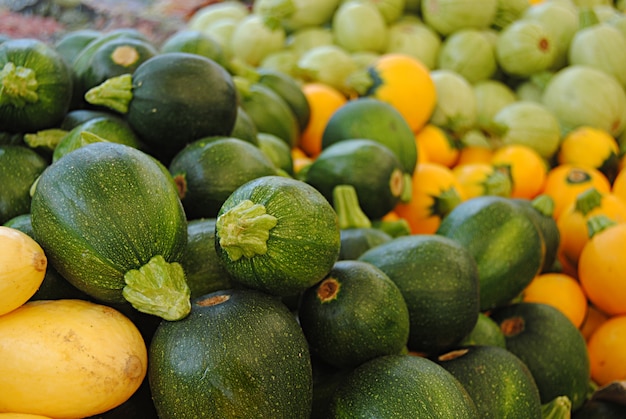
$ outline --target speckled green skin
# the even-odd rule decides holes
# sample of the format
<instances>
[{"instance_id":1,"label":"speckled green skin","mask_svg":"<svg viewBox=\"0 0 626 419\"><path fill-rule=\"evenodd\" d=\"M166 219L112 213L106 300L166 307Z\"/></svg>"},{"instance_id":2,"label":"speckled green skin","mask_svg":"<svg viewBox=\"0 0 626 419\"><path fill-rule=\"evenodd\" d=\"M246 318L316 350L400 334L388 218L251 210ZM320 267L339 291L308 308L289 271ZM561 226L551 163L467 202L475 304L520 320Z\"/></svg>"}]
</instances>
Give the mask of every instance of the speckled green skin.
<instances>
[{"instance_id":1,"label":"speckled green skin","mask_svg":"<svg viewBox=\"0 0 626 419\"><path fill-rule=\"evenodd\" d=\"M532 375L527 366L516 356L505 348L494 346L470 346L455 352L459 355L454 358L455 351L441 356L436 361L459 380L468 392L474 401L481 418L486 419L516 418L523 419L538 419L542 417L539 391Z\"/></svg>"},{"instance_id":2,"label":"speckled green skin","mask_svg":"<svg viewBox=\"0 0 626 419\"><path fill-rule=\"evenodd\" d=\"M328 201L313 187L299 180L278 176L264 176L246 183L233 192L222 206L218 215L218 223L221 216L245 200L264 206L268 214L277 218L277 224L269 230L266 253L232 260L219 241L223 234L218 226L216 232L216 250L226 269L236 281L246 286L276 295L286 296L298 294L319 281L328 273L338 258L340 247L340 231L336 213Z\"/></svg>"},{"instance_id":3,"label":"speckled green skin","mask_svg":"<svg viewBox=\"0 0 626 419\"><path fill-rule=\"evenodd\" d=\"M154 334L149 351L149 379L155 405L161 419L178 418L290 418L297 419L308 418L311 411L312 389L312 368L306 340L294 316L280 300L261 292L245 289L219 291L203 296L193 301L191 313L183 320L175 322L162 322ZM226 296L226 301L209 304L210 298Z\"/></svg>"},{"instance_id":4,"label":"speckled green skin","mask_svg":"<svg viewBox=\"0 0 626 419\"><path fill-rule=\"evenodd\" d=\"M549 402L558 396L564 395L568 396L572 403L572 410L579 408L585 400L587 393L590 376L589 360L584 338L580 332L565 315L553 307L546 304L523 302L501 307L493 311L491 316L501 327L505 331L506 347L517 356L526 364L533 375L539 389L542 403ZM502 323L510 319L520 319L522 327L517 333L508 333Z\"/></svg>"},{"instance_id":5,"label":"speckled green skin","mask_svg":"<svg viewBox=\"0 0 626 419\"><path fill-rule=\"evenodd\" d=\"M456 378L445 369L429 359L411 355L389 355L376 358L363 364L350 373L338 387L330 403L328 419L391 418L450 419L479 418L476 408L468 393Z\"/></svg>"},{"instance_id":6,"label":"speckled green skin","mask_svg":"<svg viewBox=\"0 0 626 419\"><path fill-rule=\"evenodd\" d=\"M351 368L378 356L401 353L406 347L409 335L409 312L401 292L395 283L384 273L373 265L362 261L349 260L337 262L325 280L308 289L303 293L298 312L301 326L310 345L312 352L331 365ZM329 283L338 285L338 289L332 298L324 298L326 287Z\"/></svg>"},{"instance_id":7,"label":"speckled green skin","mask_svg":"<svg viewBox=\"0 0 626 419\"><path fill-rule=\"evenodd\" d=\"M476 264L467 250L451 239L435 235L410 235L399 237L370 249L361 255L358 260L368 262L376 266L388 275L401 291L409 309L411 326L408 347L414 351L432 355L448 349L457 343L472 330L477 320L479 309L478 277Z\"/></svg>"},{"instance_id":8,"label":"speckled green skin","mask_svg":"<svg viewBox=\"0 0 626 419\"><path fill-rule=\"evenodd\" d=\"M131 269L139 269L154 256L161 255L168 262L179 261L187 241L186 218L173 181L166 168L148 155L132 147L114 143L94 143L73 151L48 167L40 177L32 200L31 213L34 235L44 250L52 266L73 285L91 296L106 302L125 302L121 292L125 285L124 274Z\"/></svg>"},{"instance_id":9,"label":"speckled green skin","mask_svg":"<svg viewBox=\"0 0 626 419\"><path fill-rule=\"evenodd\" d=\"M540 270L544 262L545 248L539 229L521 207L510 199L496 196L481 196L461 203L444 218L436 233L454 240L467 248L476 261L479 273L481 312L507 303L522 291Z\"/></svg>"}]
</instances>

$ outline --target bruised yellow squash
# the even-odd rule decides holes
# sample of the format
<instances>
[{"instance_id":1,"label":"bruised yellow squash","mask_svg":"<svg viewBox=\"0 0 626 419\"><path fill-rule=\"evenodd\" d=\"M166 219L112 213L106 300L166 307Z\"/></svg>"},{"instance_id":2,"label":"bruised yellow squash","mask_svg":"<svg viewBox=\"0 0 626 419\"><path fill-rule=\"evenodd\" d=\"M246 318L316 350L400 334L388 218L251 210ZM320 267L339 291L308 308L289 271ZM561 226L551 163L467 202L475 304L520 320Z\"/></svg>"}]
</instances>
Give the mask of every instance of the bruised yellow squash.
<instances>
[{"instance_id":1,"label":"bruised yellow squash","mask_svg":"<svg viewBox=\"0 0 626 419\"><path fill-rule=\"evenodd\" d=\"M47 264L47 258L39 244L28 235L16 229L0 225L0 315L6 314L24 304L39 288L45 275Z\"/></svg>"},{"instance_id":2,"label":"bruised yellow squash","mask_svg":"<svg viewBox=\"0 0 626 419\"><path fill-rule=\"evenodd\" d=\"M140 332L126 316L111 307L86 301L65 299L30 301L0 318L0 407L0 412L19 412L47 416L57 419L87 417L104 412L122 404L137 390L144 378L147 370L147 348Z\"/></svg>"}]
</instances>

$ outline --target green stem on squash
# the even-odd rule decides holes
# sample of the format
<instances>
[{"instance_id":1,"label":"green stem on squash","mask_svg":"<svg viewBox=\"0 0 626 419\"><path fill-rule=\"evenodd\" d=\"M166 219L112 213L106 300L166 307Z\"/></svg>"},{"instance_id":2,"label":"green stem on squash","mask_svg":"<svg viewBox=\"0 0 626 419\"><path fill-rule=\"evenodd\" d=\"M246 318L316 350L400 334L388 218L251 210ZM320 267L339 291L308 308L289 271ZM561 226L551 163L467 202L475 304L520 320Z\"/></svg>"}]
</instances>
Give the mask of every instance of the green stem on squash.
<instances>
[{"instance_id":1,"label":"green stem on squash","mask_svg":"<svg viewBox=\"0 0 626 419\"><path fill-rule=\"evenodd\" d=\"M411 230L408 223L405 219L401 218L396 220L380 220L382 219L372 221L372 227L383 231L389 235L394 238L403 236L407 236L411 234Z\"/></svg>"},{"instance_id":2,"label":"green stem on squash","mask_svg":"<svg viewBox=\"0 0 626 419\"><path fill-rule=\"evenodd\" d=\"M113 77L108 79L99 85L88 90L85 95L85 100L90 104L103 106L125 115L128 111L130 102L133 98L132 74L124 74L122 75Z\"/></svg>"},{"instance_id":3,"label":"green stem on squash","mask_svg":"<svg viewBox=\"0 0 626 419\"><path fill-rule=\"evenodd\" d=\"M595 215L591 217L587 220L588 236L590 238L606 229L618 224L617 222L611 219L603 214L598 214L600 215Z\"/></svg>"},{"instance_id":4,"label":"green stem on squash","mask_svg":"<svg viewBox=\"0 0 626 419\"><path fill-rule=\"evenodd\" d=\"M585 216L594 209L600 207L601 205L603 195L594 187L591 187L583 192L577 196L575 203L575 210Z\"/></svg>"},{"instance_id":5,"label":"green stem on squash","mask_svg":"<svg viewBox=\"0 0 626 419\"><path fill-rule=\"evenodd\" d=\"M566 396L558 396L551 401L544 403L541 407L542 415L542 419L563 419L570 418L571 414L571 410L572 404L570 399Z\"/></svg>"},{"instance_id":6,"label":"green stem on squash","mask_svg":"<svg viewBox=\"0 0 626 419\"><path fill-rule=\"evenodd\" d=\"M234 76L248 80L251 83L255 83L259 81L260 75L256 68L243 61L242 59L235 57L228 62L228 69L230 73Z\"/></svg>"},{"instance_id":7,"label":"green stem on squash","mask_svg":"<svg viewBox=\"0 0 626 419\"><path fill-rule=\"evenodd\" d=\"M355 188L351 185L336 185L333 190L333 205L338 216L339 224L340 229L357 228L367 228L371 227L371 222L367 216L362 210L358 201L358 197Z\"/></svg>"},{"instance_id":8,"label":"green stem on squash","mask_svg":"<svg viewBox=\"0 0 626 419\"><path fill-rule=\"evenodd\" d=\"M444 217L448 214L457 206L461 203L461 198L458 193L456 189L451 188L441 192L438 196L433 196L434 202L431 208L431 214L441 216L439 217Z\"/></svg>"},{"instance_id":9,"label":"green stem on squash","mask_svg":"<svg viewBox=\"0 0 626 419\"><path fill-rule=\"evenodd\" d=\"M51 128L32 133L24 134L24 141L29 147L34 148L38 148L40 147L48 150L53 151L62 139L67 135L69 131L55 128Z\"/></svg>"},{"instance_id":10,"label":"green stem on squash","mask_svg":"<svg viewBox=\"0 0 626 419\"><path fill-rule=\"evenodd\" d=\"M126 284L122 292L125 299L133 305L139 311L160 317L170 321L180 320L188 315L191 309L190 290L187 284L182 266L176 262L167 262L161 255L157 255L139 269L129 270L124 276Z\"/></svg>"},{"instance_id":11,"label":"green stem on squash","mask_svg":"<svg viewBox=\"0 0 626 419\"><path fill-rule=\"evenodd\" d=\"M243 257L251 258L257 255L264 255L267 251L267 242L270 230L277 225L278 220L274 215L267 214L265 206L260 204L256 204L249 200L244 200L219 216L216 222L216 232L219 237L219 245L227 254L231 260L235 261Z\"/></svg>"},{"instance_id":12,"label":"green stem on squash","mask_svg":"<svg viewBox=\"0 0 626 419\"><path fill-rule=\"evenodd\" d=\"M36 73L31 69L16 65L8 61L0 71L0 104L7 104L19 108L23 107L30 103L34 103L38 101L39 97L37 93L38 86L38 82L36 78Z\"/></svg>"},{"instance_id":13,"label":"green stem on squash","mask_svg":"<svg viewBox=\"0 0 626 419\"><path fill-rule=\"evenodd\" d=\"M355 92L359 96L365 96L375 84L376 82L368 68L364 68L353 72L349 75L346 84L349 89Z\"/></svg>"},{"instance_id":14,"label":"green stem on squash","mask_svg":"<svg viewBox=\"0 0 626 419\"><path fill-rule=\"evenodd\" d=\"M581 7L579 13L579 30L593 26L599 24L600 20L595 12L592 7Z\"/></svg>"},{"instance_id":15,"label":"green stem on squash","mask_svg":"<svg viewBox=\"0 0 626 419\"><path fill-rule=\"evenodd\" d=\"M411 201L413 194L412 179L412 175L408 173L402 173L402 188L400 196L400 201L403 203L407 203Z\"/></svg>"},{"instance_id":16,"label":"green stem on squash","mask_svg":"<svg viewBox=\"0 0 626 419\"><path fill-rule=\"evenodd\" d=\"M483 184L484 191L485 195L491 195L505 197L510 197L512 192L512 182L510 176L506 174L499 170L494 170L485 180Z\"/></svg>"},{"instance_id":17,"label":"green stem on squash","mask_svg":"<svg viewBox=\"0 0 626 419\"><path fill-rule=\"evenodd\" d=\"M555 206L554 199L550 196L546 194L540 194L531 201L531 205L544 216L548 217L552 217L554 213L554 208Z\"/></svg>"}]
</instances>

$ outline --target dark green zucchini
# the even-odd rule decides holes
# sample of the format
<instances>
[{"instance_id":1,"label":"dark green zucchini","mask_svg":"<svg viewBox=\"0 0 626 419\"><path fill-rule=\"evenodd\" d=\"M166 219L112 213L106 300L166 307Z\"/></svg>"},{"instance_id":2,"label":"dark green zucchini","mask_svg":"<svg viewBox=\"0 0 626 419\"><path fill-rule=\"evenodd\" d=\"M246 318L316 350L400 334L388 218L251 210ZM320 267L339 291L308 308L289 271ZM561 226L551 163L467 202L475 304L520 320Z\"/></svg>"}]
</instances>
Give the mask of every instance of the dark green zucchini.
<instances>
[{"instance_id":1,"label":"dark green zucchini","mask_svg":"<svg viewBox=\"0 0 626 419\"><path fill-rule=\"evenodd\" d=\"M185 272L185 278L191 292L191 298L195 298L214 291L232 288L237 286L228 273L221 265L215 249L215 230L216 218L202 218L189 221L187 226L188 238L186 247L180 262Z\"/></svg>"},{"instance_id":2,"label":"dark green zucchini","mask_svg":"<svg viewBox=\"0 0 626 419\"><path fill-rule=\"evenodd\" d=\"M316 188L332 203L333 199L333 190L338 185L351 185L355 188L360 207L365 215L370 219L379 219L389 212L400 202L403 195L411 188L411 184L406 182L405 175L402 164L393 152L382 144L373 140L360 138L340 141L324 149L308 168L305 173L304 181Z\"/></svg>"},{"instance_id":3,"label":"dark green zucchini","mask_svg":"<svg viewBox=\"0 0 626 419\"><path fill-rule=\"evenodd\" d=\"M69 131L74 128L78 125L88 120L93 118L104 117L118 117L118 115L113 113L109 111L102 110L86 109L73 109L68 112L60 124L59 128L64 130Z\"/></svg>"},{"instance_id":4,"label":"dark green zucchini","mask_svg":"<svg viewBox=\"0 0 626 419\"><path fill-rule=\"evenodd\" d=\"M259 145L258 135L258 131L255 124L245 110L241 106L237 106L237 112L236 119L232 130L229 137L237 138L246 141L254 145Z\"/></svg>"},{"instance_id":5,"label":"dark green zucchini","mask_svg":"<svg viewBox=\"0 0 626 419\"><path fill-rule=\"evenodd\" d=\"M401 292L396 284L385 274L372 264L355 260L337 261L325 279L302 293L298 313L298 318L312 352L327 363L339 368L352 368L378 356L402 353L406 347L409 335L409 312Z\"/></svg>"},{"instance_id":6,"label":"dark green zucchini","mask_svg":"<svg viewBox=\"0 0 626 419\"><path fill-rule=\"evenodd\" d=\"M83 75L82 84L85 90L98 85L108 79L117 76L124 74L131 74L146 60L153 57L158 54L158 50L152 43L142 39L120 37L106 42L94 51L88 67Z\"/></svg>"},{"instance_id":7,"label":"dark green zucchini","mask_svg":"<svg viewBox=\"0 0 626 419\"><path fill-rule=\"evenodd\" d=\"M303 131L307 126L310 119L310 105L300 86L293 77L279 71L267 68L258 68L256 71L258 75L258 82L270 88L284 99L295 115L297 120L300 131Z\"/></svg>"},{"instance_id":8,"label":"dark green zucchini","mask_svg":"<svg viewBox=\"0 0 626 419\"><path fill-rule=\"evenodd\" d=\"M275 135L261 132L257 136L259 149L261 149L274 164L274 165L285 173L290 176L294 176L294 169L293 158L291 152L291 150L287 144Z\"/></svg>"},{"instance_id":9,"label":"dark green zucchini","mask_svg":"<svg viewBox=\"0 0 626 419\"><path fill-rule=\"evenodd\" d=\"M401 236L373 248L362 254L358 260L371 263L387 274L401 290L409 310L411 325L408 346L410 350L423 354L434 355L452 348L471 331L476 323L479 311L478 274L475 262L466 248L453 240L435 235L417 235Z\"/></svg>"},{"instance_id":10,"label":"dark green zucchini","mask_svg":"<svg viewBox=\"0 0 626 419\"><path fill-rule=\"evenodd\" d=\"M222 419L237 418L273 418L296 419L308 418L311 411L312 389L312 369L307 342L301 329L292 313L279 299L260 292L247 289L234 289L214 292L194 299L189 317L177 322L161 322L154 335L149 348L149 380L153 398L160 419L209 417Z\"/></svg>"},{"instance_id":11,"label":"dark green zucchini","mask_svg":"<svg viewBox=\"0 0 626 419\"><path fill-rule=\"evenodd\" d=\"M16 216L29 213L31 200L30 189L33 183L48 165L48 161L36 152L26 146L20 145L0 145L0 183L1 187L0 198L0 224L4 223Z\"/></svg>"},{"instance_id":12,"label":"dark green zucchini","mask_svg":"<svg viewBox=\"0 0 626 419\"><path fill-rule=\"evenodd\" d=\"M245 183L259 177L277 174L277 169L265 154L258 147L239 139L228 137L211 137L195 141L187 146L174 156L169 166L169 170L179 188L179 195L183 204L188 219L216 217L222 205L233 191Z\"/></svg>"},{"instance_id":13,"label":"dark green zucchini","mask_svg":"<svg viewBox=\"0 0 626 419\"><path fill-rule=\"evenodd\" d=\"M14 132L32 132L57 126L68 111L72 95L72 77L68 66L60 54L53 48L44 42L34 39L22 38L7 41L0 44L0 110L0 125L3 131Z\"/></svg>"},{"instance_id":14,"label":"dark green zucchini","mask_svg":"<svg viewBox=\"0 0 626 419\"><path fill-rule=\"evenodd\" d=\"M129 302L140 311L174 320L188 315L190 291L184 279L184 272L179 263L187 241L186 217L173 180L166 168L154 158L132 147L116 143L98 142L77 149L51 165L40 175L32 198L31 213L34 234L54 268L73 285L94 298L105 302L116 303Z\"/></svg>"},{"instance_id":15,"label":"dark green zucchini","mask_svg":"<svg viewBox=\"0 0 626 419\"><path fill-rule=\"evenodd\" d=\"M257 128L258 132L264 132L272 134L280 138L288 144L291 148L296 145L301 132L295 114L287 103L280 95L270 88L258 82L252 82L239 76L235 76L234 78L238 93L240 106L248 113Z\"/></svg>"},{"instance_id":16,"label":"dark green zucchini","mask_svg":"<svg viewBox=\"0 0 626 419\"><path fill-rule=\"evenodd\" d=\"M287 296L298 294L323 279L337 261L340 245L340 233L336 213L326 199L313 187L301 181L281 176L264 176L243 184L230 195L219 211L216 227L216 249L226 269L238 283L276 295Z\"/></svg>"},{"instance_id":17,"label":"dark green zucchini","mask_svg":"<svg viewBox=\"0 0 626 419\"><path fill-rule=\"evenodd\" d=\"M53 162L70 152L87 144L97 141L106 141L123 144L133 147L138 149L142 147L138 137L125 120L116 115L110 115L90 119L78 125L68 132L59 142L55 148L52 156Z\"/></svg>"},{"instance_id":18,"label":"dark green zucchini","mask_svg":"<svg viewBox=\"0 0 626 419\"><path fill-rule=\"evenodd\" d=\"M187 53L162 53L142 63L133 74L114 77L91 89L86 93L86 98L89 103L106 106L125 115L130 125L140 138L150 149L151 153L164 161L168 161L187 144L205 137L214 136L225 136L231 134L237 115L237 97L233 80L224 68L209 58Z\"/></svg>"}]
</instances>

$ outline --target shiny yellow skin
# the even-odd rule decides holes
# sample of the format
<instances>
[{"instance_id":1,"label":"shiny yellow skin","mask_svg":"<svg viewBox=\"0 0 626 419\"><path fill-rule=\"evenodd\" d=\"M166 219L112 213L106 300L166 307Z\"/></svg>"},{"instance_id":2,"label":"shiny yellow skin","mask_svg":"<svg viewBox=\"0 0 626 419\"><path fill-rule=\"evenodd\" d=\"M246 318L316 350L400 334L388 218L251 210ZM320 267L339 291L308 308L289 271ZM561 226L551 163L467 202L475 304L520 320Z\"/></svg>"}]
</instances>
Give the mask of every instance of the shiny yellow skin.
<instances>
[{"instance_id":1,"label":"shiny yellow skin","mask_svg":"<svg viewBox=\"0 0 626 419\"><path fill-rule=\"evenodd\" d=\"M24 304L39 288L44 278L47 265L47 259L43 250L36 241L21 231L10 227L0 226L0 315L6 314Z\"/></svg>"},{"instance_id":2,"label":"shiny yellow skin","mask_svg":"<svg viewBox=\"0 0 626 419\"><path fill-rule=\"evenodd\" d=\"M111 307L87 301L66 299L31 301L0 318L0 412L20 412L47 416L57 419L82 418L105 412L122 404L137 390L146 375L147 367L147 347L140 332L130 319Z\"/></svg>"},{"instance_id":3,"label":"shiny yellow skin","mask_svg":"<svg viewBox=\"0 0 626 419\"><path fill-rule=\"evenodd\" d=\"M47 416L22 413L0 413L0 419L53 419Z\"/></svg>"}]
</instances>

